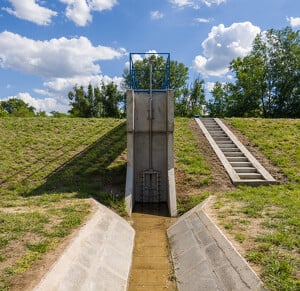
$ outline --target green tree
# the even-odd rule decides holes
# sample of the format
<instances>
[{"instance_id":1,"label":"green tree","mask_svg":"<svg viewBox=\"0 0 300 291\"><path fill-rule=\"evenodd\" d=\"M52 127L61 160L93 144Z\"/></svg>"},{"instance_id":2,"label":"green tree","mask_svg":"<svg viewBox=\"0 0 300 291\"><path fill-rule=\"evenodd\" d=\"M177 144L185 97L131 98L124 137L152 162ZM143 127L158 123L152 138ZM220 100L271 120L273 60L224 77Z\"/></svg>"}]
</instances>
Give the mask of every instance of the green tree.
<instances>
[{"instance_id":1,"label":"green tree","mask_svg":"<svg viewBox=\"0 0 300 291\"><path fill-rule=\"evenodd\" d=\"M252 51L248 56L234 60L230 63L230 68L235 75L236 79L236 83L228 86L228 90L230 105L227 106L228 110L227 113L231 116L254 116L275 117L300 117L300 35L300 31L293 31L289 26L284 29L280 30L271 29L266 32L260 34L255 38Z\"/></svg>"},{"instance_id":2,"label":"green tree","mask_svg":"<svg viewBox=\"0 0 300 291\"><path fill-rule=\"evenodd\" d=\"M225 117L226 115L226 96L225 92L224 87L221 82L216 82L211 92L212 97L209 101L207 105L210 117Z\"/></svg>"},{"instance_id":3,"label":"green tree","mask_svg":"<svg viewBox=\"0 0 300 291\"><path fill-rule=\"evenodd\" d=\"M106 85L103 82L101 87L102 103L103 111L102 113L103 117L112 117L119 118L121 115L119 104L123 99L123 94L117 89L117 85L112 82Z\"/></svg>"},{"instance_id":4,"label":"green tree","mask_svg":"<svg viewBox=\"0 0 300 291\"><path fill-rule=\"evenodd\" d=\"M3 115L5 115L5 111L8 115L8 116L21 117L31 117L35 116L35 108L26 103L22 100L17 98L10 98L9 100L0 102L1 107L0 111L4 112Z\"/></svg>"},{"instance_id":5,"label":"green tree","mask_svg":"<svg viewBox=\"0 0 300 291\"><path fill-rule=\"evenodd\" d=\"M83 86L77 87L76 85L68 94L70 101L71 108L68 112L74 117L113 117L117 118L121 116L120 107L120 103L123 98L123 94L118 90L117 85L112 82L108 84L101 83L101 89L98 87L94 88L90 83L88 86L86 93Z\"/></svg>"},{"instance_id":6,"label":"green tree","mask_svg":"<svg viewBox=\"0 0 300 291\"><path fill-rule=\"evenodd\" d=\"M191 87L190 92L189 100L190 106L190 110L189 114L190 116L197 115L203 115L203 112L204 108L206 105L205 97L204 80L200 80L200 78L196 78L198 79L195 79Z\"/></svg>"},{"instance_id":7,"label":"green tree","mask_svg":"<svg viewBox=\"0 0 300 291\"><path fill-rule=\"evenodd\" d=\"M152 65L152 69L153 73L152 80L152 85L153 89L161 89L164 80L164 76L166 68L166 62L162 56L158 56L153 54L138 61L134 62L135 71L135 75L137 82L136 87L140 89L150 89L150 62ZM179 98L183 92L187 84L186 83L188 79L188 68L182 63L176 61L170 60L170 89L174 89L174 95L175 99ZM123 75L125 88L130 88L130 78L131 78L129 70L125 68Z\"/></svg>"}]
</instances>

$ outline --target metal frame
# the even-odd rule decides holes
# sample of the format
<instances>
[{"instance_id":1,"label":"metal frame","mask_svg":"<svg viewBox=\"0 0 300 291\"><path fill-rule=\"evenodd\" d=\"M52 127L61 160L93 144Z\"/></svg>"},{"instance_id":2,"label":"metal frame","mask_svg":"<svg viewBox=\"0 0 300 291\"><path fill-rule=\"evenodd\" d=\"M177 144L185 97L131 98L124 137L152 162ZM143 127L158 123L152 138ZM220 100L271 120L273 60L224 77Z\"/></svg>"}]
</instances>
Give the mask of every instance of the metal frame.
<instances>
[{"instance_id":1,"label":"metal frame","mask_svg":"<svg viewBox=\"0 0 300 291\"><path fill-rule=\"evenodd\" d=\"M144 89L138 88L138 81L137 72L134 66L133 55L138 55L143 57L147 57L147 55L151 56L152 55L157 55L158 57L162 57L165 59L166 65L164 70L164 74L161 88L152 88L152 92L158 92L165 91L170 89L170 53L130 53L129 58L129 64L130 84L130 89L141 92L149 92L151 88L147 89Z\"/></svg>"}]
</instances>

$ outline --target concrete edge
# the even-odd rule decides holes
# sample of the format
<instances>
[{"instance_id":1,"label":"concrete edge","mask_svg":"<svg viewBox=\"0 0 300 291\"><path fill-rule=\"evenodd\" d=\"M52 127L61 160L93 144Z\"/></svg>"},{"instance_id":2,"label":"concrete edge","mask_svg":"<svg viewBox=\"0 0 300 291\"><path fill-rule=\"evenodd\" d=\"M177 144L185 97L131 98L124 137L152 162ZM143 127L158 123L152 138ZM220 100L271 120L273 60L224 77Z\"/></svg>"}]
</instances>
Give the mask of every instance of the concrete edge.
<instances>
[{"instance_id":1,"label":"concrete edge","mask_svg":"<svg viewBox=\"0 0 300 291\"><path fill-rule=\"evenodd\" d=\"M178 219L175 223L170 226L167 230L168 240L172 235L172 230L177 225L183 222L190 216L196 214L208 230L218 246L221 248L231 265L236 271L239 275L242 280L249 288L249 290L265 290L262 282L256 273L249 264L246 260L238 251L228 238L225 235L221 230L213 221L206 212L205 208L211 197L207 197L204 201L187 212ZM171 255L174 265L176 265L177 258L173 257L172 250Z\"/></svg>"},{"instance_id":2,"label":"concrete edge","mask_svg":"<svg viewBox=\"0 0 300 291\"><path fill-rule=\"evenodd\" d=\"M94 211L88 220L82 225L77 234L70 242L62 254L53 264L50 269L33 289L35 291L63 291L84 290L96 291L97 290L127 290L129 280L134 244L135 231L127 221L92 198L91 200L94 205Z\"/></svg>"},{"instance_id":3,"label":"concrete edge","mask_svg":"<svg viewBox=\"0 0 300 291\"><path fill-rule=\"evenodd\" d=\"M259 277L243 256L241 255L232 243L226 236L222 231L213 221L206 212L205 208L209 201L213 198L211 197L206 198L201 205L200 210L198 214L200 218L214 238L217 242L217 243L224 252L226 256L232 264L232 265L239 273L244 282L246 282L249 287L253 286L253 281L257 281L259 286L263 284ZM249 273L250 271L250 277L253 278L249 278Z\"/></svg>"}]
</instances>

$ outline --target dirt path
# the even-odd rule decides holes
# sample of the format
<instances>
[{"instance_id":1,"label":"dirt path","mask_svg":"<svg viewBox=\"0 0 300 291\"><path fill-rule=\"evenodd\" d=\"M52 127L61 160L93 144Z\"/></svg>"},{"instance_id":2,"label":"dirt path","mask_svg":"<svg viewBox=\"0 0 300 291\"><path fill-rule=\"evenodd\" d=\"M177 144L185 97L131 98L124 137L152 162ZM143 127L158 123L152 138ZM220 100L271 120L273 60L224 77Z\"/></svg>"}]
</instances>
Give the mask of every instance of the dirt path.
<instances>
[{"instance_id":1,"label":"dirt path","mask_svg":"<svg viewBox=\"0 0 300 291\"><path fill-rule=\"evenodd\" d=\"M166 205L151 205L149 204L144 206L138 205L131 217L134 228L136 232L135 241L135 246L133 256L133 260L129 285L129 291L148 290L146 291L172 290L176 290L175 281L172 280L173 269L170 261L168 243L166 234L166 230L176 219L168 217L168 213Z\"/></svg>"}]
</instances>

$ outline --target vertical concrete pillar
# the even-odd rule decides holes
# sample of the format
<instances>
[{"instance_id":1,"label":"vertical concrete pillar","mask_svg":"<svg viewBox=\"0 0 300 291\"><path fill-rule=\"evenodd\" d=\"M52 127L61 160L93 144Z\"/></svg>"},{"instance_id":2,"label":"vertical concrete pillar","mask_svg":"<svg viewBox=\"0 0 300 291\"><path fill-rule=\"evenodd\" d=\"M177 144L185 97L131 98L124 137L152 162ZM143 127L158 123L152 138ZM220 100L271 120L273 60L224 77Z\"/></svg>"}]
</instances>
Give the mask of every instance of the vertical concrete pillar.
<instances>
[{"instance_id":1,"label":"vertical concrete pillar","mask_svg":"<svg viewBox=\"0 0 300 291\"><path fill-rule=\"evenodd\" d=\"M140 91L128 90L126 95L127 101L127 170L125 195L126 207L128 214L131 214L135 202L146 203L156 203L165 202L168 204L170 215L173 216L177 215L173 149L174 117L174 99L172 90L159 91L150 93L146 91Z\"/></svg>"}]
</instances>

